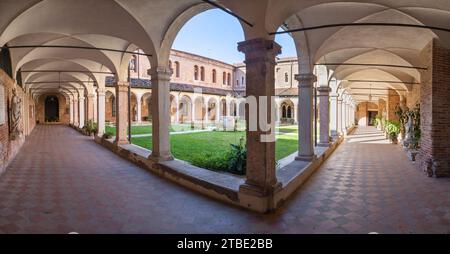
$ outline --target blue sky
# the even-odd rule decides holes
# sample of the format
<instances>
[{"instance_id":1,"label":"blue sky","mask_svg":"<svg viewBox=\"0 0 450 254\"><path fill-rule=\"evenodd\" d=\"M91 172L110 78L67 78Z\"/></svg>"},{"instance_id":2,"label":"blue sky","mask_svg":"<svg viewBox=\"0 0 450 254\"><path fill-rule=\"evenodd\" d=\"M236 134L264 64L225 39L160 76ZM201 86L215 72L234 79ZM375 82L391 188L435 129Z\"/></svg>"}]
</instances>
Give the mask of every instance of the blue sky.
<instances>
[{"instance_id":1,"label":"blue sky","mask_svg":"<svg viewBox=\"0 0 450 254\"><path fill-rule=\"evenodd\" d=\"M180 31L175 40L173 46L174 49L180 50L208 57L230 63L237 63L244 61L244 55L237 50L237 43L244 40L244 35L240 24L237 19L226 13L218 9L214 9L199 14L188 21ZM295 46L291 37L287 35L277 35L276 40L282 47L282 54L278 57L296 56Z\"/></svg>"}]
</instances>

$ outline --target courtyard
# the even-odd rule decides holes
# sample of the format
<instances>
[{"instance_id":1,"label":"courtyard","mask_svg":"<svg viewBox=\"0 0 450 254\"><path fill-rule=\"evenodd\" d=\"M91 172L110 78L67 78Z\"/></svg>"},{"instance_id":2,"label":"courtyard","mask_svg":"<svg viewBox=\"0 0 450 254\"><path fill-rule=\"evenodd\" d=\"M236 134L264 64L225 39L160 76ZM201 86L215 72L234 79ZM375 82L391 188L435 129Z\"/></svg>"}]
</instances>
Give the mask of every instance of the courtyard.
<instances>
[{"instance_id":1,"label":"courtyard","mask_svg":"<svg viewBox=\"0 0 450 254\"><path fill-rule=\"evenodd\" d=\"M81 233L294 233L359 233L366 234L370 232L387 233L449 233L450 223L450 195L450 179L425 178L415 165L407 161L400 147L377 141L383 139L382 134L373 129L357 132L348 139L357 141L344 143L318 171L292 198L284 207L273 214L264 215L251 212L219 202L195 193L150 173L119 157L70 128L63 126L37 126L24 147L11 164L5 174L0 177L0 233L66 233L75 231Z\"/></svg>"}]
</instances>

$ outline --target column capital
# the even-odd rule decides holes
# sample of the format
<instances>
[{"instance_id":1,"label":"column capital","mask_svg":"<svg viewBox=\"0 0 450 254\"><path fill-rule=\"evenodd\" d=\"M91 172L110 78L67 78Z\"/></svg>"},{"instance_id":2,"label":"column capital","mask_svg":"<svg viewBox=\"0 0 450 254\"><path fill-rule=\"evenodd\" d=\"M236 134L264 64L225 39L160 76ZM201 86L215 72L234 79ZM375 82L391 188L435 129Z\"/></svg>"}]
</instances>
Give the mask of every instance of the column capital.
<instances>
[{"instance_id":1,"label":"column capital","mask_svg":"<svg viewBox=\"0 0 450 254\"><path fill-rule=\"evenodd\" d=\"M84 101L85 99L85 97L81 96L78 98L78 101Z\"/></svg>"},{"instance_id":2,"label":"column capital","mask_svg":"<svg viewBox=\"0 0 450 254\"><path fill-rule=\"evenodd\" d=\"M128 91L128 88L130 84L129 82L119 81L117 81L115 85L119 92L120 91Z\"/></svg>"},{"instance_id":3,"label":"column capital","mask_svg":"<svg viewBox=\"0 0 450 254\"><path fill-rule=\"evenodd\" d=\"M318 93L318 96L329 96L331 91L331 88L330 87L320 86L316 88Z\"/></svg>"},{"instance_id":4,"label":"column capital","mask_svg":"<svg viewBox=\"0 0 450 254\"><path fill-rule=\"evenodd\" d=\"M147 70L147 74L151 76L153 80L154 79L162 80L166 81L170 81L170 79L173 73L173 70L169 67L159 66L155 68L151 68Z\"/></svg>"},{"instance_id":5,"label":"column capital","mask_svg":"<svg viewBox=\"0 0 450 254\"><path fill-rule=\"evenodd\" d=\"M245 54L245 63L265 61L271 61L275 64L275 56L281 53L281 46L272 40L269 40L261 38L251 39L252 40L243 41L238 43L238 51L239 51Z\"/></svg>"},{"instance_id":6,"label":"column capital","mask_svg":"<svg viewBox=\"0 0 450 254\"><path fill-rule=\"evenodd\" d=\"M312 84L317 81L317 76L311 73L307 73L309 74L296 74L294 77L299 83L298 87L301 88L310 88L314 85Z\"/></svg>"},{"instance_id":7,"label":"column capital","mask_svg":"<svg viewBox=\"0 0 450 254\"><path fill-rule=\"evenodd\" d=\"M88 97L93 99L94 97L95 99L95 94L89 94Z\"/></svg>"},{"instance_id":8,"label":"column capital","mask_svg":"<svg viewBox=\"0 0 450 254\"><path fill-rule=\"evenodd\" d=\"M102 94L104 96L106 93L106 89L102 88L99 88L95 91L97 91L97 95L101 96Z\"/></svg>"}]
</instances>

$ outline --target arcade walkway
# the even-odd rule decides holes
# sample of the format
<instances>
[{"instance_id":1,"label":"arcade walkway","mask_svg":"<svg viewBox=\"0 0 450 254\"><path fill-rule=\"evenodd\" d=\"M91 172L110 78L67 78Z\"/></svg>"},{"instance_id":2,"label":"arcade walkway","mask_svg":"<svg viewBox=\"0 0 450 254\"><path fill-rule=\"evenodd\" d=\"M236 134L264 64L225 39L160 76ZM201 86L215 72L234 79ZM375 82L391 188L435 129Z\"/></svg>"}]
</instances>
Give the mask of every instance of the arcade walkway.
<instances>
[{"instance_id":1,"label":"arcade walkway","mask_svg":"<svg viewBox=\"0 0 450 254\"><path fill-rule=\"evenodd\" d=\"M375 231L381 233L450 233L450 179L428 179L411 164L398 146L383 143L382 137L373 129L360 130L338 149L330 159L277 214L261 215L231 207L191 192L145 171L122 159L71 129L63 126L37 126L20 153L0 179L0 233L67 233L73 231L81 233L287 233L364 233Z\"/></svg>"}]
</instances>

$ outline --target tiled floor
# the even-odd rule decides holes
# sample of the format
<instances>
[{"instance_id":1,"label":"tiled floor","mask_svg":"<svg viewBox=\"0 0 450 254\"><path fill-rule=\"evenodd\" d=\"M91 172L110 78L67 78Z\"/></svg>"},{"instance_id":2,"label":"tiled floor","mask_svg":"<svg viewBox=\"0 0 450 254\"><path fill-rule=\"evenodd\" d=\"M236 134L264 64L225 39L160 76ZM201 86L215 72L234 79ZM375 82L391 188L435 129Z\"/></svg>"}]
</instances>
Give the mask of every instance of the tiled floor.
<instances>
[{"instance_id":1,"label":"tiled floor","mask_svg":"<svg viewBox=\"0 0 450 254\"><path fill-rule=\"evenodd\" d=\"M450 179L432 179L425 176L409 162L400 147L387 144L374 129L360 130L338 149L330 159L284 207L275 214L262 215L249 212L217 202L187 190L149 173L122 159L69 128L61 126L38 126L4 175L0 176L0 233L67 233L73 231L81 233L277 233L366 233L375 231L381 233L450 233Z\"/></svg>"}]
</instances>

